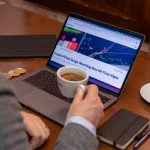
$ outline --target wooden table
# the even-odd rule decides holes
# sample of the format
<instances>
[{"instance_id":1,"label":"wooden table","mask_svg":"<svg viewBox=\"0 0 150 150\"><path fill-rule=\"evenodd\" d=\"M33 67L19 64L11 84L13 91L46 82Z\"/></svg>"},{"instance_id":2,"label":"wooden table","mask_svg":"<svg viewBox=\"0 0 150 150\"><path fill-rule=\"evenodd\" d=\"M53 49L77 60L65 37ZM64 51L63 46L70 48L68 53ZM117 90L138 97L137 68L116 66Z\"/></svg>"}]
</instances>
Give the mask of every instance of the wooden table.
<instances>
[{"instance_id":1,"label":"wooden table","mask_svg":"<svg viewBox=\"0 0 150 150\"><path fill-rule=\"evenodd\" d=\"M105 110L105 115L101 123L102 123L112 116L116 112L121 108L125 108L129 110L142 115L150 119L150 104L142 100L139 92L142 85L150 82L150 53L140 52L139 57L138 57L134 67L128 81L118 102L111 106L109 109ZM60 31L62 24L55 20L44 17L28 11L22 10L12 6L8 3L9 4L0 7L0 35L23 34L54 34L58 35ZM46 58L25 58L23 59L0 59L0 71L5 72L16 67L25 67L28 73L46 64L47 60ZM49 139L45 144L40 150L50 150L52 149L56 139L60 132L62 127L54 122L38 114L47 125L51 131L51 135ZM139 150L150 150L150 138L145 143L140 146ZM99 150L113 150L115 149L105 144L101 143ZM129 146L128 150L132 150L133 143ZM23 108L27 111L33 112L27 108Z\"/></svg>"}]
</instances>

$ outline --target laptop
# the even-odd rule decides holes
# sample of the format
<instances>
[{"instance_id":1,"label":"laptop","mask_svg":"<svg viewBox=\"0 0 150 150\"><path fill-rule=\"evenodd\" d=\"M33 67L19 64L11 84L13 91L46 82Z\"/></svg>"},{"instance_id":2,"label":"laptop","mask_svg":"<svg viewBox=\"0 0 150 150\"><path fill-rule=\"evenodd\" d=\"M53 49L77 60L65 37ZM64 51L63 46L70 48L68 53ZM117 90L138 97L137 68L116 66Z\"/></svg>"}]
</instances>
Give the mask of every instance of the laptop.
<instances>
[{"instance_id":1,"label":"laptop","mask_svg":"<svg viewBox=\"0 0 150 150\"><path fill-rule=\"evenodd\" d=\"M124 87L132 67L139 52L142 43L144 39L144 35L137 33L95 20L82 16L75 14L70 13L66 19L59 36L52 51L48 60L47 65L34 72L10 81L15 86L18 91L18 101L24 105L62 125L64 124L67 113L73 99L67 98L61 95L57 85L56 74L57 69L63 66L69 66L71 65L80 67L88 72L89 76L89 84L95 84L99 87L100 91L99 93L105 108L109 107L111 105L117 101Z\"/></svg>"}]
</instances>

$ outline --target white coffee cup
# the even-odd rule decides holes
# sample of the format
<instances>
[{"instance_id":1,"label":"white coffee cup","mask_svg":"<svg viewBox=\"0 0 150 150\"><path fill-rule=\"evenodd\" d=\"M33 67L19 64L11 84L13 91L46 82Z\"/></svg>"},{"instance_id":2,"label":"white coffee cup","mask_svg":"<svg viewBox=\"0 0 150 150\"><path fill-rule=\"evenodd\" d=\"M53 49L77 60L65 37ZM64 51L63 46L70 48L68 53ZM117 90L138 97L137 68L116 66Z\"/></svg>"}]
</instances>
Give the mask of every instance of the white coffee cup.
<instances>
[{"instance_id":1,"label":"white coffee cup","mask_svg":"<svg viewBox=\"0 0 150 150\"><path fill-rule=\"evenodd\" d=\"M62 95L69 98L73 98L75 95L78 87L80 87L82 90L84 87L84 85L86 85L88 81L89 76L86 71L78 67L72 66L64 66L66 67L62 67L57 70L57 80L58 86Z\"/></svg>"}]
</instances>

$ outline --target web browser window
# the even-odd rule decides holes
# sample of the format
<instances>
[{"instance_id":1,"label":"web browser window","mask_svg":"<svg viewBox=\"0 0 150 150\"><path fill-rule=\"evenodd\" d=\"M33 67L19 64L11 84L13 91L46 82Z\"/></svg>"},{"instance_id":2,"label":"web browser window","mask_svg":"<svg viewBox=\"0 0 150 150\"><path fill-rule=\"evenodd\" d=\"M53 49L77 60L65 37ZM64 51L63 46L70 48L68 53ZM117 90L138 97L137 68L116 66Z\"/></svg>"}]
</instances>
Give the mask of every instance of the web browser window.
<instances>
[{"instance_id":1,"label":"web browser window","mask_svg":"<svg viewBox=\"0 0 150 150\"><path fill-rule=\"evenodd\" d=\"M96 84L103 88L111 91L115 93L119 93L122 86L129 70L132 65L137 53L137 49L138 49L141 42L141 39L125 33L118 31L99 25L83 20L70 16L67 20L56 45L52 55L49 61L49 65L54 66L57 68L64 66L72 65L80 67L84 69L88 72L90 77L89 82Z\"/></svg>"}]
</instances>

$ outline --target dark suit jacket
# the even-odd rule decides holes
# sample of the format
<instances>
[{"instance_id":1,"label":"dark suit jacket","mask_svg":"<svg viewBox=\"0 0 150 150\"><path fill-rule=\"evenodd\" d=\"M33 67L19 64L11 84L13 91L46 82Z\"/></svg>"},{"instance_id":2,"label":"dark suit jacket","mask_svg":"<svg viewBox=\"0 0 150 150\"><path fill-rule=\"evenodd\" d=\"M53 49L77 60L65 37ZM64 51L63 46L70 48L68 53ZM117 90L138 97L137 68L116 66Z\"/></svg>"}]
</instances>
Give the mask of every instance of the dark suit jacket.
<instances>
[{"instance_id":1,"label":"dark suit jacket","mask_svg":"<svg viewBox=\"0 0 150 150\"><path fill-rule=\"evenodd\" d=\"M64 127L58 138L56 142L55 147L54 149L57 150L97 150L98 148L98 142L95 136L89 131L85 128L82 126L78 124L72 123L68 124L65 128Z\"/></svg>"},{"instance_id":2,"label":"dark suit jacket","mask_svg":"<svg viewBox=\"0 0 150 150\"><path fill-rule=\"evenodd\" d=\"M0 76L0 126L0 150L30 150L28 141L24 126L22 120L20 113L20 105L17 103L15 93L13 89L1 75ZM98 142L96 138L92 133L82 126L74 123L70 123L72 124L68 124L65 128L64 127L58 138L55 145L54 149L57 150L94 150L98 148Z\"/></svg>"}]
</instances>

